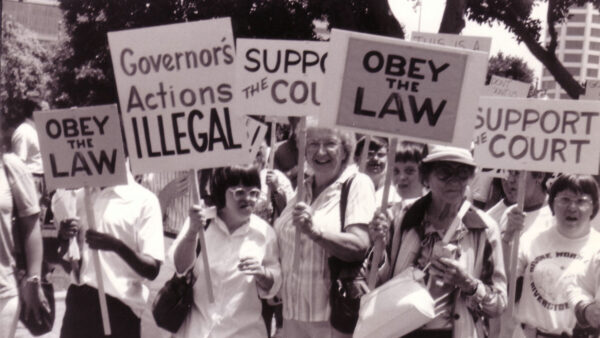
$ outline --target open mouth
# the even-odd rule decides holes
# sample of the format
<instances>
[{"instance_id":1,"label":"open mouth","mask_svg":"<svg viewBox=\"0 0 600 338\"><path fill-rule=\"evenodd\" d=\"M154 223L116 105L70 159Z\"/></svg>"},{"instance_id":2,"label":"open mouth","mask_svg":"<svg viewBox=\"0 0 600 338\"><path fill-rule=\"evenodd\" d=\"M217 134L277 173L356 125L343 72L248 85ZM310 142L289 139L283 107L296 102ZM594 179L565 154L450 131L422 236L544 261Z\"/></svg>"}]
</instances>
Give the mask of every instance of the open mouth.
<instances>
[{"instance_id":1,"label":"open mouth","mask_svg":"<svg viewBox=\"0 0 600 338\"><path fill-rule=\"evenodd\" d=\"M315 158L314 161L315 164L320 165L324 165L329 163L330 161L330 159L319 159Z\"/></svg>"},{"instance_id":2,"label":"open mouth","mask_svg":"<svg viewBox=\"0 0 600 338\"><path fill-rule=\"evenodd\" d=\"M375 163L368 163L367 168L369 171L378 173L383 171L384 167L384 165L383 164Z\"/></svg>"},{"instance_id":3,"label":"open mouth","mask_svg":"<svg viewBox=\"0 0 600 338\"><path fill-rule=\"evenodd\" d=\"M567 215L566 220L571 222L578 221L578 217L572 216L568 216Z\"/></svg>"}]
</instances>

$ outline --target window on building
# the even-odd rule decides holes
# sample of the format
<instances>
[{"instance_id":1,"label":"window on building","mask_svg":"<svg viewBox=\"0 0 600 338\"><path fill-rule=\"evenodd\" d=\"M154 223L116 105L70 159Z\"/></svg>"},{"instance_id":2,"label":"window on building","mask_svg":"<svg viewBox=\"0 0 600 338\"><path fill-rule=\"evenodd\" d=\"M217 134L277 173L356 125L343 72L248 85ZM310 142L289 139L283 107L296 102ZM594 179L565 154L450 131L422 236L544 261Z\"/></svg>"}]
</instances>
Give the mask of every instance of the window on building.
<instances>
[{"instance_id":1,"label":"window on building","mask_svg":"<svg viewBox=\"0 0 600 338\"><path fill-rule=\"evenodd\" d=\"M584 22L586 18L586 14L582 13L577 13L579 14L571 14L568 19L569 22Z\"/></svg>"},{"instance_id":2,"label":"window on building","mask_svg":"<svg viewBox=\"0 0 600 338\"><path fill-rule=\"evenodd\" d=\"M556 82L552 80L549 81L543 81L542 84L542 89L546 90L555 88Z\"/></svg>"},{"instance_id":3,"label":"window on building","mask_svg":"<svg viewBox=\"0 0 600 338\"><path fill-rule=\"evenodd\" d=\"M600 29L594 28L592 28L591 32L591 36L594 37L600 37Z\"/></svg>"},{"instance_id":4,"label":"window on building","mask_svg":"<svg viewBox=\"0 0 600 338\"><path fill-rule=\"evenodd\" d=\"M570 49L582 49L583 47L583 41L573 40L566 40L565 44L565 48ZM595 50L600 50L600 43L596 43L598 44L598 49ZM594 42L591 43L594 44ZM591 47L590 47L590 48L594 49Z\"/></svg>"},{"instance_id":5,"label":"window on building","mask_svg":"<svg viewBox=\"0 0 600 338\"><path fill-rule=\"evenodd\" d=\"M567 27L566 35L577 36L583 36L585 28L583 27Z\"/></svg>"},{"instance_id":6,"label":"window on building","mask_svg":"<svg viewBox=\"0 0 600 338\"><path fill-rule=\"evenodd\" d=\"M590 42L590 48L591 50L600 51L600 43L598 42Z\"/></svg>"},{"instance_id":7,"label":"window on building","mask_svg":"<svg viewBox=\"0 0 600 338\"><path fill-rule=\"evenodd\" d=\"M600 23L600 15L594 14L592 17L592 22L595 23Z\"/></svg>"},{"instance_id":8,"label":"window on building","mask_svg":"<svg viewBox=\"0 0 600 338\"><path fill-rule=\"evenodd\" d=\"M581 54L566 54L565 53L563 62L581 62L582 56Z\"/></svg>"},{"instance_id":9,"label":"window on building","mask_svg":"<svg viewBox=\"0 0 600 338\"><path fill-rule=\"evenodd\" d=\"M578 67L566 67L567 71L572 75L575 76L579 76L580 72L580 68Z\"/></svg>"},{"instance_id":10,"label":"window on building","mask_svg":"<svg viewBox=\"0 0 600 338\"><path fill-rule=\"evenodd\" d=\"M547 77L552 76L550 72L549 73L548 69L544 68L543 71L543 77Z\"/></svg>"},{"instance_id":11,"label":"window on building","mask_svg":"<svg viewBox=\"0 0 600 338\"><path fill-rule=\"evenodd\" d=\"M586 73L587 77L597 78L598 74L598 69L587 69Z\"/></svg>"},{"instance_id":12,"label":"window on building","mask_svg":"<svg viewBox=\"0 0 600 338\"><path fill-rule=\"evenodd\" d=\"M598 64L600 60L600 56L596 55L588 55L588 63L597 64Z\"/></svg>"}]
</instances>

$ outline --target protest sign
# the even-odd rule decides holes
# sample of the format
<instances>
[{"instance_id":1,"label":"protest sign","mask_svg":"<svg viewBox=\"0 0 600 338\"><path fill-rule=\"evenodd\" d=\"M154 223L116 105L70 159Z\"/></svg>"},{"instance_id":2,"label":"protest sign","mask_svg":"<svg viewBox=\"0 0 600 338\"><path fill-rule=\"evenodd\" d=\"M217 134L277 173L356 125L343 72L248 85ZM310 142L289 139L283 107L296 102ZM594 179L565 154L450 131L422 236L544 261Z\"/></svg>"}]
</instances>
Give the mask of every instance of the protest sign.
<instances>
[{"instance_id":1,"label":"protest sign","mask_svg":"<svg viewBox=\"0 0 600 338\"><path fill-rule=\"evenodd\" d=\"M489 97L480 97L480 106L476 118L476 136L475 160L479 166L506 169L537 171L558 171L582 174L598 174L600 135L596 132L600 127L600 111L596 101L552 100Z\"/></svg>"},{"instance_id":2,"label":"protest sign","mask_svg":"<svg viewBox=\"0 0 600 338\"><path fill-rule=\"evenodd\" d=\"M249 145L250 158L253 160L255 159L263 140L265 140L265 136L269 128L267 125L255 119L246 116L245 126L246 124L247 137L249 140L250 147Z\"/></svg>"},{"instance_id":3,"label":"protest sign","mask_svg":"<svg viewBox=\"0 0 600 338\"><path fill-rule=\"evenodd\" d=\"M588 100L599 100L600 98L600 80L596 80L588 79L586 83L586 89L585 94L579 99Z\"/></svg>"},{"instance_id":4,"label":"protest sign","mask_svg":"<svg viewBox=\"0 0 600 338\"><path fill-rule=\"evenodd\" d=\"M234 106L235 113L274 116L298 116L317 115L319 111L327 56L327 42L255 39L236 39L236 79L233 92L235 97Z\"/></svg>"},{"instance_id":5,"label":"protest sign","mask_svg":"<svg viewBox=\"0 0 600 338\"><path fill-rule=\"evenodd\" d=\"M243 117L230 111L233 98L233 92L235 51L230 18L217 19L175 24L114 32L108 33L108 38L132 169L134 173L206 168L245 163L250 160Z\"/></svg>"},{"instance_id":6,"label":"protest sign","mask_svg":"<svg viewBox=\"0 0 600 338\"><path fill-rule=\"evenodd\" d=\"M46 183L50 189L62 188L99 187L123 184L127 182L125 165L124 148L121 135L117 106L113 104L100 106L34 112L34 119L38 135Z\"/></svg>"},{"instance_id":7,"label":"protest sign","mask_svg":"<svg viewBox=\"0 0 600 338\"><path fill-rule=\"evenodd\" d=\"M516 97L527 97L530 88L530 84L523 82L501 77L492 74L490 82L487 86L485 86L483 91L482 96L493 96Z\"/></svg>"},{"instance_id":8,"label":"protest sign","mask_svg":"<svg viewBox=\"0 0 600 338\"><path fill-rule=\"evenodd\" d=\"M488 37L467 36L454 34L436 33L414 32L411 35L411 41L434 44L465 49L490 53L492 39Z\"/></svg>"},{"instance_id":9,"label":"protest sign","mask_svg":"<svg viewBox=\"0 0 600 338\"><path fill-rule=\"evenodd\" d=\"M402 139L449 144L465 148L470 145L474 123L472 115L476 108L480 90L483 86L487 60L485 53L412 42L386 37L333 29L331 36L325 87L328 94L324 98L319 118L320 123L352 129L360 132L391 137L402 135Z\"/></svg>"}]
</instances>

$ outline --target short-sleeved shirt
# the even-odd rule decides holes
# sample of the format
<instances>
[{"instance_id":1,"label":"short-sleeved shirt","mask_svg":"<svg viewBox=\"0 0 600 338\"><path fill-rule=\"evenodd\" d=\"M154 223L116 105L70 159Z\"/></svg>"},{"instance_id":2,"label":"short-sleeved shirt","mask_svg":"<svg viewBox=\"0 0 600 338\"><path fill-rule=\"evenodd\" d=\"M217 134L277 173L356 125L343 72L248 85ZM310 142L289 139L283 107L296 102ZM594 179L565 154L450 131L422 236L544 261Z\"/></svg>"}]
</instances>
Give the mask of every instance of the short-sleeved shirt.
<instances>
[{"instance_id":1,"label":"short-sleeved shirt","mask_svg":"<svg viewBox=\"0 0 600 338\"><path fill-rule=\"evenodd\" d=\"M138 183L128 174L128 184L109 187L102 190L94 189L91 196L97 231L115 236L136 253L147 255L159 261L164 261L164 243L160 205L156 196ZM144 284L144 278L137 273L119 256L113 252L98 250L103 275L104 287L106 293L118 299L127 305L139 316L143 310L149 295L149 290ZM97 282L95 268L92 259L91 251L86 243L82 243L82 258L80 278L81 283L97 288ZM84 190L78 192L77 213L84 227L87 227L87 219L84 201ZM79 231L82 236L84 231Z\"/></svg>"},{"instance_id":2,"label":"short-sleeved shirt","mask_svg":"<svg viewBox=\"0 0 600 338\"><path fill-rule=\"evenodd\" d=\"M528 232L521 237L521 243L519 249L519 258L517 268L518 276L524 276L522 294L517 309L517 317L522 322L530 326L535 327L547 333L559 335L564 332L571 334L576 322L574 310L569 304L567 288L570 282L570 267L573 263L590 259L594 253L600 249L600 233L593 230L587 235L581 238L571 239L560 234L555 225L541 232Z\"/></svg>"},{"instance_id":3,"label":"short-sleeved shirt","mask_svg":"<svg viewBox=\"0 0 600 338\"><path fill-rule=\"evenodd\" d=\"M198 256L193 265L193 272L197 279L194 285L194 305L176 337L188 338L231 337L243 337L254 338L267 337L267 331L261 316L261 303L259 298L271 298L276 294L281 286L281 271L279 259L279 251L275 233L271 226L258 216L251 215L249 222L231 233L224 222L218 217L211 222L205 232L206 251L210 264L211 281L215 302L209 304L205 274L206 270L202 259ZM245 274L238 269L240 258L251 256L257 258L273 277L274 281L270 290L263 290L257 285L254 277ZM187 219L178 237L172 245L173 253L189 229L189 219Z\"/></svg>"},{"instance_id":4,"label":"short-sleeved shirt","mask_svg":"<svg viewBox=\"0 0 600 338\"><path fill-rule=\"evenodd\" d=\"M293 265L295 246L295 228L292 222L292 212L296 203L297 195L288 204L275 223L275 231L277 232L281 256L283 279L281 294L283 302L283 318L304 321L329 321L330 309L328 298L330 285L330 276L327 262L329 255L325 249L304 235L301 236L300 260L298 270L294 270ZM312 177L306 181L306 188L305 201L310 204L313 211L312 221L314 226L322 232L341 233L340 206L341 188L347 179L355 175L349 190L346 210L345 223L346 227L353 224L368 224L371 220L376 209L374 185L367 175L360 173L355 165L351 165L344 170L339 178L322 191L312 202Z\"/></svg>"},{"instance_id":5,"label":"short-sleeved shirt","mask_svg":"<svg viewBox=\"0 0 600 338\"><path fill-rule=\"evenodd\" d=\"M30 173L35 174L43 174L43 167L39 144L38 135L33 120L28 118L16 128L12 135L11 142L12 150L26 165Z\"/></svg>"},{"instance_id":6,"label":"short-sleeved shirt","mask_svg":"<svg viewBox=\"0 0 600 338\"><path fill-rule=\"evenodd\" d=\"M14 243L12 227L13 206L16 210L17 216L22 217L30 216L40 212L36 189L33 180L24 163L17 158L14 154L4 154L0 159L0 298L17 296L17 289L14 274L15 263L14 256ZM10 181L7 175L10 175Z\"/></svg>"},{"instance_id":7,"label":"short-sleeved shirt","mask_svg":"<svg viewBox=\"0 0 600 338\"><path fill-rule=\"evenodd\" d=\"M488 210L486 211L486 215L487 214L499 224L504 213L510 206L511 205L507 205L506 201L507 200L503 199L499 201L493 206Z\"/></svg>"}]
</instances>

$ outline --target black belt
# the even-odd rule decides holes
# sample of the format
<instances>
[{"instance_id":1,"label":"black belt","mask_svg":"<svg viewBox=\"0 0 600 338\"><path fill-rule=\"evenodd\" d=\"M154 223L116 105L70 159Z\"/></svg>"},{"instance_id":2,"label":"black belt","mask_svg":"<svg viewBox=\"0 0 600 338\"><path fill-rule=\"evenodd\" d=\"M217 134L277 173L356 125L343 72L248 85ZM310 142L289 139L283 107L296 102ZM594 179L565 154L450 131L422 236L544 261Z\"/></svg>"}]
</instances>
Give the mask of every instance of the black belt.
<instances>
[{"instance_id":1,"label":"black belt","mask_svg":"<svg viewBox=\"0 0 600 338\"><path fill-rule=\"evenodd\" d=\"M551 338L571 338L572 336L566 333L558 334L552 334L543 332L537 329L536 330L536 337Z\"/></svg>"}]
</instances>

